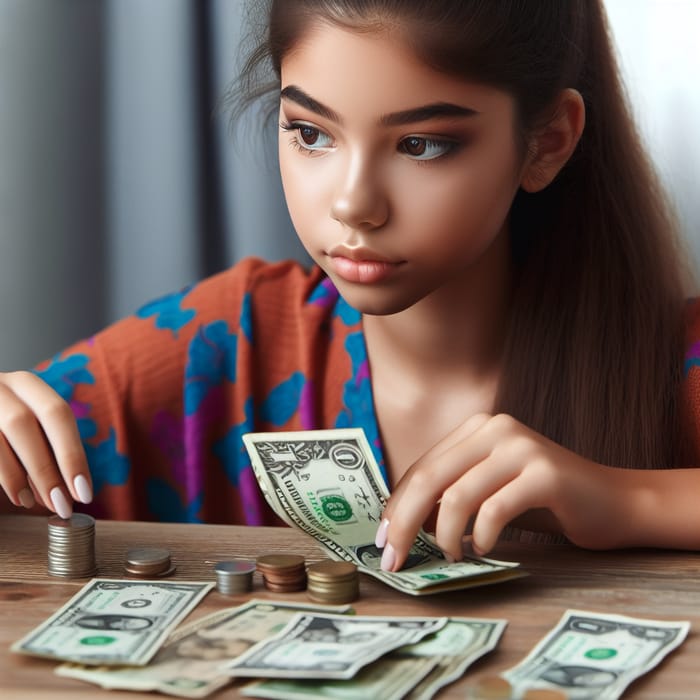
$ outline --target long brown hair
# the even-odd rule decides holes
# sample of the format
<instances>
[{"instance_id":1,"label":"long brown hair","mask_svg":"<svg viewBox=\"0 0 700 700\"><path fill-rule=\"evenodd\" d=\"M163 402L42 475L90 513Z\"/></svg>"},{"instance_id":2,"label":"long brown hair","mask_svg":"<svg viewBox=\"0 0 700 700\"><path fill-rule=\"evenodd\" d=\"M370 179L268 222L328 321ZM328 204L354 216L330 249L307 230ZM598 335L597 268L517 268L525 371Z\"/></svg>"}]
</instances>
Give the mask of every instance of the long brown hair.
<instances>
[{"instance_id":1,"label":"long brown hair","mask_svg":"<svg viewBox=\"0 0 700 700\"><path fill-rule=\"evenodd\" d=\"M552 184L536 195L519 191L512 206L510 226L516 277L511 321L504 350L503 371L496 407L578 453L607 465L647 468L677 467L685 459L681 438L681 385L683 353L685 276L674 219L635 129L621 84L601 0L274 0L262 3L263 32L248 61L237 94L239 110L264 93L278 94L280 63L311 25L322 20L358 31L397 30L425 62L439 71L492 85L515 96L522 141L541 124L561 89L577 88L586 104L586 128L572 158ZM271 81L260 80L267 67Z\"/></svg>"}]
</instances>

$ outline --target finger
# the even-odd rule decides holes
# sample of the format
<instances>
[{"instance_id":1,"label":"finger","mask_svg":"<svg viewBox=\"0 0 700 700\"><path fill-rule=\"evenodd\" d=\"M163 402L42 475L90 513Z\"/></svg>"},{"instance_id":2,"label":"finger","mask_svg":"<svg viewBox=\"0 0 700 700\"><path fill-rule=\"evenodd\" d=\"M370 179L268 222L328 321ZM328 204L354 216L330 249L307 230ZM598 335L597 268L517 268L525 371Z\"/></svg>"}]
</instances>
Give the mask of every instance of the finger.
<instances>
[{"instance_id":1,"label":"finger","mask_svg":"<svg viewBox=\"0 0 700 700\"><path fill-rule=\"evenodd\" d=\"M14 373L10 387L21 395L26 404L36 417L46 438L55 462L73 499L85 503L92 502L92 482L84 449L80 437L75 417L68 403L41 379L31 372Z\"/></svg>"},{"instance_id":2,"label":"finger","mask_svg":"<svg viewBox=\"0 0 700 700\"><path fill-rule=\"evenodd\" d=\"M491 418L490 414L480 413L471 417L449 433L432 447L413 464L406 472L394 489L391 497L384 512L386 516L391 513L391 502L396 500L407 486L412 472L421 469L422 465L438 460L446 453L465 440L488 422Z\"/></svg>"},{"instance_id":3,"label":"finger","mask_svg":"<svg viewBox=\"0 0 700 700\"><path fill-rule=\"evenodd\" d=\"M522 468L522 462L514 455L505 456L493 454L471 469L446 489L442 496L436 524L435 534L436 542L448 559L455 561L461 559L463 537L470 520L479 510L481 504L519 475Z\"/></svg>"},{"instance_id":4,"label":"finger","mask_svg":"<svg viewBox=\"0 0 700 700\"><path fill-rule=\"evenodd\" d=\"M435 503L442 497L445 490L475 465L485 460L493 449L495 442L495 431L489 427L492 421L486 420L465 438L439 454L435 461L429 462L422 458L403 477L400 484L401 488L391 498L384 513L386 541L392 546L383 563L385 570L396 571L402 565L421 526L426 520Z\"/></svg>"},{"instance_id":5,"label":"finger","mask_svg":"<svg viewBox=\"0 0 700 700\"><path fill-rule=\"evenodd\" d=\"M44 501L39 491L36 486L28 475L27 476L28 482L35 500L40 505L48 510L49 506Z\"/></svg>"},{"instance_id":6,"label":"finger","mask_svg":"<svg viewBox=\"0 0 700 700\"><path fill-rule=\"evenodd\" d=\"M433 499L431 507L435 504L445 487L450 483L450 479L454 480L463 469L463 460L455 459L461 446L491 419L487 414L478 414L466 421L433 447L407 470L394 489L383 513L384 520L391 520L393 513L403 499L408 497L406 492L417 491L423 491L425 484L430 487L430 494ZM427 515L419 522L425 522ZM435 471L436 463L440 467ZM430 470L435 470L431 475Z\"/></svg>"},{"instance_id":7,"label":"finger","mask_svg":"<svg viewBox=\"0 0 700 700\"><path fill-rule=\"evenodd\" d=\"M495 545L501 532L513 519L531 509L546 507L546 490L543 486L542 480L536 476L538 470L530 470L509 482L483 502L477 513L472 534L472 546L475 553L479 555L483 555L490 551Z\"/></svg>"},{"instance_id":8,"label":"finger","mask_svg":"<svg viewBox=\"0 0 700 700\"><path fill-rule=\"evenodd\" d=\"M0 389L4 410L0 418L0 430L7 440L19 463L23 466L39 493L43 502L49 504L51 509L63 518L71 517L72 507L60 473L42 430L30 408L8 387L2 385Z\"/></svg>"},{"instance_id":9,"label":"finger","mask_svg":"<svg viewBox=\"0 0 700 700\"><path fill-rule=\"evenodd\" d=\"M493 416L487 413L479 413L473 415L469 418L461 423L435 444L423 455L419 461L424 460L432 460L437 458L463 440L467 438L491 420Z\"/></svg>"},{"instance_id":10,"label":"finger","mask_svg":"<svg viewBox=\"0 0 700 700\"><path fill-rule=\"evenodd\" d=\"M4 435L0 434L0 485L7 495L13 505L31 508L36 502L25 470L19 462Z\"/></svg>"}]
</instances>

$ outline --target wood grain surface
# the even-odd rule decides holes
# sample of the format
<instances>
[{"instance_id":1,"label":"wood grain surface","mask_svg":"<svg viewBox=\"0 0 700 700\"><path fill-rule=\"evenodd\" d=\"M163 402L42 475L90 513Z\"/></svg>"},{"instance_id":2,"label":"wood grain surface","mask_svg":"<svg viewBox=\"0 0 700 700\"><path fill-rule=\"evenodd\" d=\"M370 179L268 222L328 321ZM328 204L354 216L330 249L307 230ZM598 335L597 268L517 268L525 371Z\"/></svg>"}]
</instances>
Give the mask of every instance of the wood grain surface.
<instances>
[{"instance_id":1,"label":"wood grain surface","mask_svg":"<svg viewBox=\"0 0 700 700\"><path fill-rule=\"evenodd\" d=\"M565 545L531 545L503 542L491 556L521 562L529 577L465 591L418 597L402 594L367 576L361 576L360 597L353 605L358 614L493 617L509 620L498 648L471 667L462 679L441 692L439 698L465 698L466 689L480 677L494 674L517 663L555 624L568 608L670 620L691 620L691 630L684 644L655 669L630 686L624 697L651 700L687 700L700 698L700 554L654 550L590 552ZM14 700L102 698L140 700L157 698L156 694L104 690L92 685L53 674L57 662L10 653L9 646L51 615L81 588L88 580L65 580L47 575L47 519L40 516L0 515L0 698ZM139 545L169 547L177 569L171 580L214 580L213 564L218 561L281 552L303 554L310 564L326 556L309 536L289 528L256 528L231 526L97 521L96 530L98 577L124 578L123 560L128 549ZM266 590L256 573L252 593L227 597L213 590L186 620L188 621L222 608L237 605L251 598L308 602L306 593L274 594ZM209 697L218 699L239 697L235 684Z\"/></svg>"}]
</instances>

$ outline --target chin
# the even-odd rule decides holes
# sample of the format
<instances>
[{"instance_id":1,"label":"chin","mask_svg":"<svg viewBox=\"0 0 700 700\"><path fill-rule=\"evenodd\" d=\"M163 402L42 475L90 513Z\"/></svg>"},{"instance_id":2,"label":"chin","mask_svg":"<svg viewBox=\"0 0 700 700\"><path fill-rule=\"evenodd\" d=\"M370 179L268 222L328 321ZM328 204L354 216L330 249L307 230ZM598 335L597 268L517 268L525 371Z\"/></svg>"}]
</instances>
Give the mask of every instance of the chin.
<instances>
[{"instance_id":1,"label":"chin","mask_svg":"<svg viewBox=\"0 0 700 700\"><path fill-rule=\"evenodd\" d=\"M362 314L377 316L386 316L396 314L406 310L415 304L417 300L413 299L398 298L386 290L364 288L360 289L349 289L347 284L341 284L336 286L340 294L347 303Z\"/></svg>"}]
</instances>

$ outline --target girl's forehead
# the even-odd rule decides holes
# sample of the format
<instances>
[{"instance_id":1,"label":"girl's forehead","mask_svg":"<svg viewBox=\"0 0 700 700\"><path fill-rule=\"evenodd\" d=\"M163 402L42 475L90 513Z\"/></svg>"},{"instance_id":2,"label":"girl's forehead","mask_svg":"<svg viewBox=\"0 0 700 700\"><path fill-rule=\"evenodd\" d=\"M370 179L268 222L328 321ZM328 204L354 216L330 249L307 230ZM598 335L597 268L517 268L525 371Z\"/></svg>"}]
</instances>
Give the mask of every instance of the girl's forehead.
<instances>
[{"instance_id":1,"label":"girl's forehead","mask_svg":"<svg viewBox=\"0 0 700 700\"><path fill-rule=\"evenodd\" d=\"M334 50L338 64L348 57L359 58L360 54L387 51L403 54L403 58L418 61L418 56L411 48L405 34L401 30L391 31L386 25L377 23L370 27L360 26L356 27L340 25L324 20L317 20L305 28L287 53L281 60L282 66L293 56L301 52L319 54Z\"/></svg>"},{"instance_id":2,"label":"girl's forehead","mask_svg":"<svg viewBox=\"0 0 700 700\"><path fill-rule=\"evenodd\" d=\"M326 23L318 22L308 29L281 61L281 84L283 89L292 85L338 110L345 104L350 108L364 106L376 112L390 112L414 107L418 104L445 102L455 103L477 112L493 108L495 101L501 103L506 95L496 88L439 71L421 58L401 32L392 32L379 28L370 31L362 29L355 30Z\"/></svg>"}]
</instances>

